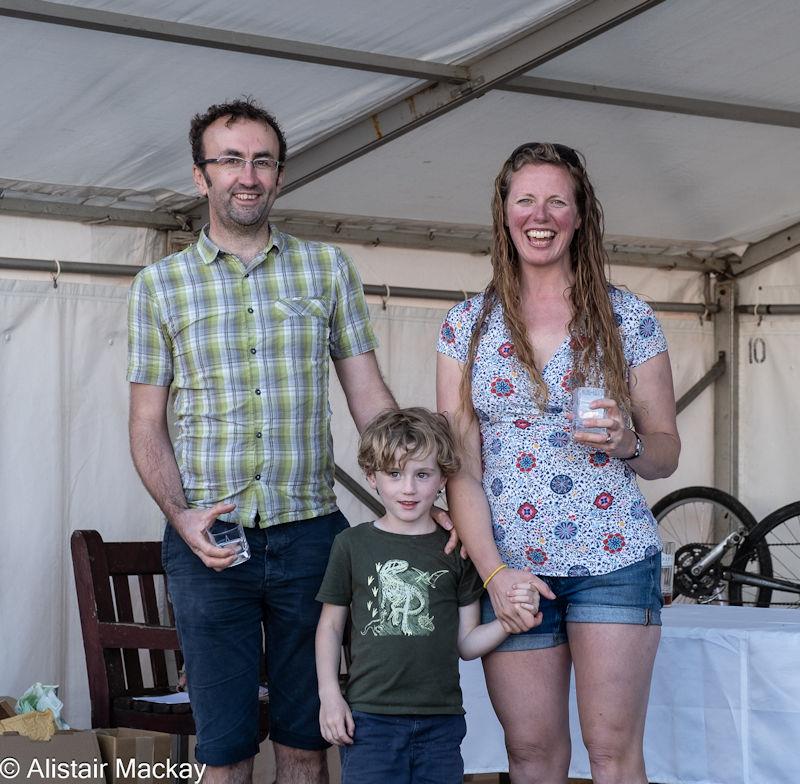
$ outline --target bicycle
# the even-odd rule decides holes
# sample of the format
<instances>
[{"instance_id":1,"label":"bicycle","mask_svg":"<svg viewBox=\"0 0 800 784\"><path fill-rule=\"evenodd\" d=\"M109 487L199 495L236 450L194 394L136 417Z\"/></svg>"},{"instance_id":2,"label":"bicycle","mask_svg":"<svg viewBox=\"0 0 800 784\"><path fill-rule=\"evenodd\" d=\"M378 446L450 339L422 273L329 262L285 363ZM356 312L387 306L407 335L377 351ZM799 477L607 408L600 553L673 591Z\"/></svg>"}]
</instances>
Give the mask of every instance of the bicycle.
<instances>
[{"instance_id":1,"label":"bicycle","mask_svg":"<svg viewBox=\"0 0 800 784\"><path fill-rule=\"evenodd\" d=\"M744 505L727 493L714 488L695 486L671 492L652 507L663 540L673 540L676 544L673 601L680 603L713 603L734 605L800 607L800 501L784 505L758 522Z\"/></svg>"}]
</instances>

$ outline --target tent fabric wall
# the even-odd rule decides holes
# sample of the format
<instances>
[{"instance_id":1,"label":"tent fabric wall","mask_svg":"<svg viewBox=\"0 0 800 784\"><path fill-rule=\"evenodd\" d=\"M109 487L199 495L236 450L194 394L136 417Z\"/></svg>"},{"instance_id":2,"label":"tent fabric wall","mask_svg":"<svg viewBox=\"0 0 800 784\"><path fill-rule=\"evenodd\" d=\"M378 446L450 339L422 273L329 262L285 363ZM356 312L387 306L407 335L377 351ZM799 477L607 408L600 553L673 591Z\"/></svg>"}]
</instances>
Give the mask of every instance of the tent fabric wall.
<instances>
[{"instance_id":1,"label":"tent fabric wall","mask_svg":"<svg viewBox=\"0 0 800 784\"><path fill-rule=\"evenodd\" d=\"M737 374L739 389L739 495L758 520L786 503L800 500L800 488L796 480L797 435L800 429L795 413L800 387L800 315L763 316L740 314L739 359ZM738 281L738 301L742 304L800 304L800 253L794 253Z\"/></svg>"},{"instance_id":2,"label":"tent fabric wall","mask_svg":"<svg viewBox=\"0 0 800 784\"><path fill-rule=\"evenodd\" d=\"M13 258L51 259L92 263L121 264L144 264L162 257L166 251L166 233L153 229L117 226L8 215L0 215L0 257Z\"/></svg>"},{"instance_id":3,"label":"tent fabric wall","mask_svg":"<svg viewBox=\"0 0 800 784\"><path fill-rule=\"evenodd\" d=\"M72 529L96 528L108 539L142 540L160 538L162 526L159 512L142 487L132 465L127 445L126 324L126 290L122 287L63 283L55 290L51 284L34 281L0 280L0 401L0 492L4 500L4 539L0 554L0 627L4 635L0 672L3 692L18 695L35 681L60 684L67 720L81 728L89 725L86 673L71 564L69 538Z\"/></svg>"},{"instance_id":4,"label":"tent fabric wall","mask_svg":"<svg viewBox=\"0 0 800 784\"><path fill-rule=\"evenodd\" d=\"M760 322L755 316L745 316L740 325L740 361L738 376L740 404L739 419L739 496L756 518L760 519L785 504L800 499L800 488L797 481L797 436L799 429L797 414L800 384L800 362L797 355L800 342L800 318L787 316L767 317Z\"/></svg>"},{"instance_id":5,"label":"tent fabric wall","mask_svg":"<svg viewBox=\"0 0 800 784\"><path fill-rule=\"evenodd\" d=\"M69 549L69 533L78 528L96 528L108 539L159 539L163 526L160 513L141 486L128 454L127 425L128 388L125 382L127 278L113 281L117 285L75 283L64 277L55 290L47 275L33 274L39 280L0 279L0 445L0 492L6 503L7 533L0 555L0 628L11 633L0 662L0 682L4 693L18 693L35 681L60 683L68 720L77 726L89 725L88 691ZM401 404L434 405L435 339L448 305L413 307L390 297L385 310L379 298L371 298L370 310L380 339L379 359L386 377ZM365 280L400 285L426 285L475 290L486 284L488 259L457 254L348 246ZM690 434L678 474L665 483L646 483L645 491L652 502L674 486L711 480L713 396L709 389L681 416L680 427ZM710 365L713 352L712 327L695 316L661 315L670 343L678 391L686 390ZM614 280L626 280L631 288L652 298L686 297L695 301L699 285L695 273L614 270ZM353 477L361 477L355 462L356 434L335 379L332 392L333 426L337 460ZM104 228L122 263L137 263L130 253L148 253L133 243L129 231ZM370 518L372 514L339 488L341 506L353 524ZM56 232L50 238L20 238L27 248L41 256L52 255ZM75 246L73 260L85 260L95 246L88 238L99 229L83 229L84 236ZM4 238L0 252L23 255Z\"/></svg>"},{"instance_id":6,"label":"tent fabric wall","mask_svg":"<svg viewBox=\"0 0 800 784\"><path fill-rule=\"evenodd\" d=\"M162 517L141 486L128 456L124 321L127 280L67 274L54 289L48 274L0 271L0 489L6 505L5 545L0 551L0 693L18 693L35 680L60 683L68 717L77 727L89 724L88 694L69 554L69 533L76 528L98 528L107 538L158 538ZM605 206L608 229L633 246L667 243L678 252L741 252L745 245L799 220L797 128L496 91L463 106L282 197L278 208L325 213L332 210L398 219L487 223L491 182L505 153L527 138L556 139L582 149ZM5 63L2 194L60 200L70 204L168 210L195 203L186 133L189 117L209 104L249 92L264 101L285 125L292 156L312 147L353 120L379 110L423 85L417 80L202 48L3 17L0 55ZM796 45L796 1L667 2L532 69L534 76L794 111L800 50ZM153 16L192 24L445 62L468 62L549 13L586 5L573 0L431 3L352 2L328 8L313 0L264 7L259 2L65 0L66 4ZM793 481L796 430L791 401L797 397L799 318L740 317L740 360L732 369L739 387L739 495L758 518L799 495ZM164 255L165 232L0 215L0 256L142 265ZM378 298L371 299L384 371L400 402L433 404L433 344L446 306L389 298L385 309ZM488 277L486 256L362 247L350 247L365 282L477 291ZM677 420L685 447L675 476L642 485L650 502L679 486L713 483L715 395L708 388ZM694 316L659 314L669 340L677 395L687 390L716 360L712 322ZM626 268L613 270L612 279L653 300L702 302L704 277L690 272ZM800 302L800 253L738 281L739 302ZM333 390L334 436L339 461L355 476L354 433L340 390ZM342 507L354 523L371 515L341 492Z\"/></svg>"}]
</instances>

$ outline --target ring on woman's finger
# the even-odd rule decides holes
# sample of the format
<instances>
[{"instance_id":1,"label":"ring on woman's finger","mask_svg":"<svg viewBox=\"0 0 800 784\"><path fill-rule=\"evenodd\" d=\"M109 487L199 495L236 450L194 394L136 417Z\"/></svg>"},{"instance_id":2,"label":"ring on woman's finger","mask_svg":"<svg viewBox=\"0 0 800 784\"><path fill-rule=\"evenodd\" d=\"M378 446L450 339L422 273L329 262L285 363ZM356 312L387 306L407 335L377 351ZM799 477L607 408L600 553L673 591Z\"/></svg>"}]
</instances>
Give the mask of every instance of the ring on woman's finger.
<instances>
[{"instance_id":1,"label":"ring on woman's finger","mask_svg":"<svg viewBox=\"0 0 800 784\"><path fill-rule=\"evenodd\" d=\"M605 442L607 444L611 443L612 437L611 432L609 431L607 431L607 436Z\"/></svg>"}]
</instances>

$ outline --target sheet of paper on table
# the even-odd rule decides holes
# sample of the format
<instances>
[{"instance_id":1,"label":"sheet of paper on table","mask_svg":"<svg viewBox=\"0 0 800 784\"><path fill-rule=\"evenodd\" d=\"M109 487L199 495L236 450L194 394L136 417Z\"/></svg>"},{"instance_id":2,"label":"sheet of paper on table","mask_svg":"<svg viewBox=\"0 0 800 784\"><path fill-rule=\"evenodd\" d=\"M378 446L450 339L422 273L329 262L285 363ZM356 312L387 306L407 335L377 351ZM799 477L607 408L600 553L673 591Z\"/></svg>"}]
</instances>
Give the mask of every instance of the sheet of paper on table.
<instances>
[{"instance_id":1,"label":"sheet of paper on table","mask_svg":"<svg viewBox=\"0 0 800 784\"><path fill-rule=\"evenodd\" d=\"M154 696L150 695L132 697L132 699L156 703L167 704L176 704L189 703L189 696L187 692L178 692L170 694Z\"/></svg>"},{"instance_id":2,"label":"sheet of paper on table","mask_svg":"<svg viewBox=\"0 0 800 784\"><path fill-rule=\"evenodd\" d=\"M155 703L168 704L178 704L189 703L190 701L188 692L185 691L181 692L155 696L151 695L147 695L132 697L132 699ZM267 688L259 685L259 700L267 700L269 693Z\"/></svg>"}]
</instances>

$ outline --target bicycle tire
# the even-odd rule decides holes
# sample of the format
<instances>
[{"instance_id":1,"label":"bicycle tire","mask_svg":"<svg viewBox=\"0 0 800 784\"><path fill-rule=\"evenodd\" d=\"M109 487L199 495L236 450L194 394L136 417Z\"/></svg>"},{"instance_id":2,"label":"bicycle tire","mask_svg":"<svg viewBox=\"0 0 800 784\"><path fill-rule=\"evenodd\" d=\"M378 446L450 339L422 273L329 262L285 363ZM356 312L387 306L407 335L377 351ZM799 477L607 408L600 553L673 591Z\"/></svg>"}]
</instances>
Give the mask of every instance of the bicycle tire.
<instances>
[{"instance_id":1,"label":"bicycle tire","mask_svg":"<svg viewBox=\"0 0 800 784\"><path fill-rule=\"evenodd\" d=\"M662 539L676 542L676 568L673 586L673 602L681 603L761 604L765 597L761 593L767 589L753 588L731 595L731 587L718 570L712 572L699 582L688 575L688 567L729 533L743 526L748 532L756 528L757 522L753 515L738 499L717 488L702 486L691 486L671 492L655 503L651 510L658 523ZM769 554L765 547L757 547L740 556L754 559L753 563L742 561L752 573L770 572ZM737 556L738 550L724 557L720 565L729 566Z\"/></svg>"},{"instance_id":2,"label":"bicycle tire","mask_svg":"<svg viewBox=\"0 0 800 784\"><path fill-rule=\"evenodd\" d=\"M771 567L769 576L794 583L800 591L800 500L788 504L772 512L761 521L740 546L736 554L734 564L748 563L754 550L765 549L769 552ZM800 594L794 592L764 587L759 606L800 608ZM732 597L739 598L742 588L741 584L731 583L730 592Z\"/></svg>"}]
</instances>

